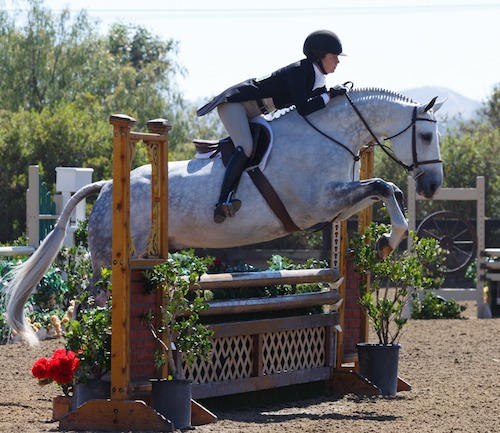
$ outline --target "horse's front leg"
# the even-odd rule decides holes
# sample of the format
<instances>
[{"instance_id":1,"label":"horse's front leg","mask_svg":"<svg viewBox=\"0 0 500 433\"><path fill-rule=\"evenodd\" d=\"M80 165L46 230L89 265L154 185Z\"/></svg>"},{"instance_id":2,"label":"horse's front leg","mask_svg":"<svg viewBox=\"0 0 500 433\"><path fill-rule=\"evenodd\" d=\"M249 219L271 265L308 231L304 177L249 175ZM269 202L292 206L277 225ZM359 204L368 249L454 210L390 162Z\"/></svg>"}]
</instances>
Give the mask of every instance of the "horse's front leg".
<instances>
[{"instance_id":1,"label":"horse's front leg","mask_svg":"<svg viewBox=\"0 0 500 433\"><path fill-rule=\"evenodd\" d=\"M378 251L381 257L384 258L391 253L408 234L408 222L403 213L403 193L395 184L377 178L360 181L343 184L337 183L333 183L328 186L328 197L334 205L333 212L337 215L334 220L338 221L346 219L370 206L376 201L382 201L385 205L389 213L392 231L378 241L377 246Z\"/></svg>"}]
</instances>

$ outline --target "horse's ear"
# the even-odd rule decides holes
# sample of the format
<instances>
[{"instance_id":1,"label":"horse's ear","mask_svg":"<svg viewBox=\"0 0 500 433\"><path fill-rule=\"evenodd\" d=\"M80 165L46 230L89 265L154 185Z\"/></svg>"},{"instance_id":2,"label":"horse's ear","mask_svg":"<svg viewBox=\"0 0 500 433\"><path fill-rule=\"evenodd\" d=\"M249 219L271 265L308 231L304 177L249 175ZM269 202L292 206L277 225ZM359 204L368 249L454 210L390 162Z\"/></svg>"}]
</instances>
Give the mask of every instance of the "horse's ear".
<instances>
[{"instance_id":1,"label":"horse's ear","mask_svg":"<svg viewBox=\"0 0 500 433\"><path fill-rule=\"evenodd\" d=\"M446 99L437 103L436 102L436 101L438 97L436 95L424 108L424 105L420 106L421 112L427 112L432 109L433 109L434 112L437 112L439 110L446 100Z\"/></svg>"},{"instance_id":2,"label":"horse's ear","mask_svg":"<svg viewBox=\"0 0 500 433\"><path fill-rule=\"evenodd\" d=\"M427 105L423 110L425 112L426 112L433 108L434 105L437 99L437 96L433 98Z\"/></svg>"},{"instance_id":3,"label":"horse's ear","mask_svg":"<svg viewBox=\"0 0 500 433\"><path fill-rule=\"evenodd\" d=\"M433 111L434 113L438 111L446 101L447 99L446 97L445 99L434 104Z\"/></svg>"}]
</instances>

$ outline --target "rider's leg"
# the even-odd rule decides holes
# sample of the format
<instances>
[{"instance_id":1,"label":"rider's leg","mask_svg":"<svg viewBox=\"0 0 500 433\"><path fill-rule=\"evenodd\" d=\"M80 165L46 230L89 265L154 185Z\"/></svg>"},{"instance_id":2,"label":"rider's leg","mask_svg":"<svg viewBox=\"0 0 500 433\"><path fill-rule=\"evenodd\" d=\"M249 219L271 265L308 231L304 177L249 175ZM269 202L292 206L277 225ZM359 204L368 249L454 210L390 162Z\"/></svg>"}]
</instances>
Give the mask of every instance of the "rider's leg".
<instances>
[{"instance_id":1,"label":"rider's leg","mask_svg":"<svg viewBox=\"0 0 500 433\"><path fill-rule=\"evenodd\" d=\"M238 146L228 162L225 173L218 202L216 205L214 212L214 222L219 223L223 223L226 217L233 217L240 208L241 206L241 201L234 198L234 192L240 179L242 173L248 163L248 159L243 151L242 147Z\"/></svg>"},{"instance_id":2,"label":"rider's leg","mask_svg":"<svg viewBox=\"0 0 500 433\"><path fill-rule=\"evenodd\" d=\"M232 217L241 206L241 201L233 198L234 191L245 168L252 151L253 145L252 135L250 130L247 112L244 105L239 103L225 103L218 106L218 110L219 116L226 130L231 137L236 148L235 152L230 159L227 166L222 185L219 199L214 212L214 221L217 223L222 223L226 217Z\"/></svg>"}]
</instances>

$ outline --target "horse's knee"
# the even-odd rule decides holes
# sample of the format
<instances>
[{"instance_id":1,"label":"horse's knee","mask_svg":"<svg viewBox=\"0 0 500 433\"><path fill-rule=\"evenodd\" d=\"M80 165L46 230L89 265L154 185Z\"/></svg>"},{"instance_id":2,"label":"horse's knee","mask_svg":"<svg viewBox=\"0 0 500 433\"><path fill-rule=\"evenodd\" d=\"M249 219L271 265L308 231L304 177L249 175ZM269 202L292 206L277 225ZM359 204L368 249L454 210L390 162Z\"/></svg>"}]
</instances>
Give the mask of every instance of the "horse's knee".
<instances>
[{"instance_id":1,"label":"horse's knee","mask_svg":"<svg viewBox=\"0 0 500 433\"><path fill-rule=\"evenodd\" d=\"M388 198L393 194L394 194L394 189L392 185L382 179L375 179L372 183L372 187L377 194L378 195L387 199Z\"/></svg>"}]
</instances>

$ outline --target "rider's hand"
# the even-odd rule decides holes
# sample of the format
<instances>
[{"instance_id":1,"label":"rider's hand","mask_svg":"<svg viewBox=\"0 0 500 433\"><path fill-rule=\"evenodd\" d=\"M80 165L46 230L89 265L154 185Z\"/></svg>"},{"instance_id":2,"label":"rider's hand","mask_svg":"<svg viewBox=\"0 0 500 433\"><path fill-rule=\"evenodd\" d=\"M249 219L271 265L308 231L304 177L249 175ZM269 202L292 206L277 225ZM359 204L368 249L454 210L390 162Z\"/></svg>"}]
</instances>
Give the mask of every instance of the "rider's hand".
<instances>
[{"instance_id":1,"label":"rider's hand","mask_svg":"<svg viewBox=\"0 0 500 433\"><path fill-rule=\"evenodd\" d=\"M342 85L337 85L332 88L330 88L329 92L328 92L331 98L335 97L336 96L343 95L347 92L348 88Z\"/></svg>"}]
</instances>

